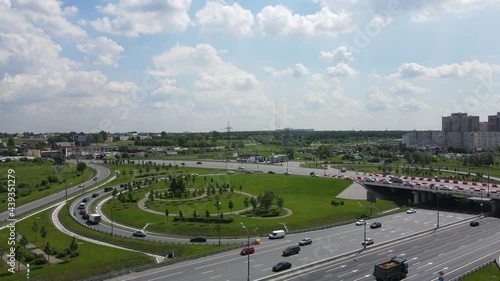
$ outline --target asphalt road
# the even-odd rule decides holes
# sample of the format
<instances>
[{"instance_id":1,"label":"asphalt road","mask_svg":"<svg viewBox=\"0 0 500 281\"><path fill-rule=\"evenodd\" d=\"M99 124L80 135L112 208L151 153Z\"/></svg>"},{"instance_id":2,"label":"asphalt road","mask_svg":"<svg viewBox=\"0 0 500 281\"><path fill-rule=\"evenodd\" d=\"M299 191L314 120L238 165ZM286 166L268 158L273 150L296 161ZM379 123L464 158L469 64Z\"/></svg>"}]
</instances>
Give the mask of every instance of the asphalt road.
<instances>
[{"instance_id":1,"label":"asphalt road","mask_svg":"<svg viewBox=\"0 0 500 281\"><path fill-rule=\"evenodd\" d=\"M363 250L361 243L364 237L364 226L358 226L350 224L333 228L300 234L293 234L277 240L261 239L261 244L255 246L256 252L250 256L250 272L251 280L255 280L268 277L277 278L278 274L274 274L271 270L272 266L283 259L292 262L292 268L306 266L349 253ZM151 280L169 280L173 281L180 280L202 281L211 280L217 281L238 280L245 280L247 275L247 256L240 256L238 250L210 256L206 258L177 263L173 265L126 275L111 280ZM376 219L382 223L382 228L376 229L366 228L366 236L374 239L375 243L367 249L374 248L384 243L392 244L391 240L399 241L404 237L412 238L418 232L427 230L431 231L435 228L436 220L436 211L419 210L414 214L396 214ZM440 226L455 223L469 227L467 219L471 219L472 215L440 212ZM299 240L307 236L313 239L313 244L301 247L299 255L282 257L281 252L288 246L297 244ZM303 279L307 280L325 280L323 279ZM370 269L373 270L373 265L369 265Z\"/></svg>"},{"instance_id":2,"label":"asphalt road","mask_svg":"<svg viewBox=\"0 0 500 281\"><path fill-rule=\"evenodd\" d=\"M83 192L82 193L94 184L103 180L110 175L110 170L102 166L91 164L87 164L88 166L93 168L97 170L96 180L95 182L93 178L84 182L82 187L76 186L68 187L67 192L68 196L72 195L79 192ZM25 204L21 206L16 206L15 214L21 214L33 209L41 206L47 204L56 200L65 198L66 194L66 190L64 190L59 192L35 201ZM0 222L6 220L8 217L8 212L4 212L0 214Z\"/></svg>"},{"instance_id":3,"label":"asphalt road","mask_svg":"<svg viewBox=\"0 0 500 281\"><path fill-rule=\"evenodd\" d=\"M390 260L393 256L400 256L408 260L409 270L406 280L437 280L440 272L444 273L443 277L448 280L490 260L497 258L500 251L500 242L497 238L500 232L499 220L495 218L486 218L481 220L480 227L470 227L466 222L451 228L438 231L432 234L403 242L390 244L385 247L355 254L342 261L326 264L317 269L311 270L306 269L302 272L295 272L279 278L273 278L273 280L301 281L332 280L360 281L369 280L374 280L373 273L374 265Z\"/></svg>"}]
</instances>

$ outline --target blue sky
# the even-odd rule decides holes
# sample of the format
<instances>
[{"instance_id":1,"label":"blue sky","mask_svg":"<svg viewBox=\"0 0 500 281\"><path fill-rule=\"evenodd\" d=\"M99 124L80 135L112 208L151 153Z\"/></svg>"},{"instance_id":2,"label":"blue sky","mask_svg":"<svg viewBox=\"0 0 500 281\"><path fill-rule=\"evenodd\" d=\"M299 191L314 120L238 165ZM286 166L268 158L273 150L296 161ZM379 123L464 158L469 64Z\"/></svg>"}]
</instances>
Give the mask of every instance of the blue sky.
<instances>
[{"instance_id":1,"label":"blue sky","mask_svg":"<svg viewBox=\"0 0 500 281\"><path fill-rule=\"evenodd\" d=\"M327 130L417 130L440 129L442 117L454 112L464 112L480 116L482 122L500 110L500 39L498 35L500 0L388 0L370 1L348 0L244 1L136 0L106 1L0 0L0 132L99 131L118 132L186 132L223 131L229 121L233 130L272 130L284 128Z\"/></svg>"}]
</instances>

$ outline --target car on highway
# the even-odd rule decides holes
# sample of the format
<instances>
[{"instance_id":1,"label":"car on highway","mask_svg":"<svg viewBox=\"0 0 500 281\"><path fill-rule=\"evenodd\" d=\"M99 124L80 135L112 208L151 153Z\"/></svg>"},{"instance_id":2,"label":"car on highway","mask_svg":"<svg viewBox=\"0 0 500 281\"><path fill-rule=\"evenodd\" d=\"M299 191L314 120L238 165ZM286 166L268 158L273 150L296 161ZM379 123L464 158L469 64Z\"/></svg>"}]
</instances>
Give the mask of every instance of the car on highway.
<instances>
[{"instance_id":1,"label":"car on highway","mask_svg":"<svg viewBox=\"0 0 500 281\"><path fill-rule=\"evenodd\" d=\"M411 182L410 181L406 181L402 184L405 186L411 186L409 187L413 186Z\"/></svg>"},{"instance_id":2,"label":"car on highway","mask_svg":"<svg viewBox=\"0 0 500 281\"><path fill-rule=\"evenodd\" d=\"M87 197L86 197L82 199L82 202L87 202L91 199Z\"/></svg>"},{"instance_id":3,"label":"car on highway","mask_svg":"<svg viewBox=\"0 0 500 281\"><path fill-rule=\"evenodd\" d=\"M243 170L245 169L244 166L239 166L238 169Z\"/></svg>"},{"instance_id":4,"label":"car on highway","mask_svg":"<svg viewBox=\"0 0 500 281\"><path fill-rule=\"evenodd\" d=\"M442 190L452 191L453 189L451 187L444 185L439 186L439 189Z\"/></svg>"},{"instance_id":5,"label":"car on highway","mask_svg":"<svg viewBox=\"0 0 500 281\"><path fill-rule=\"evenodd\" d=\"M227 174L234 174L234 171L228 171Z\"/></svg>"},{"instance_id":6,"label":"car on highway","mask_svg":"<svg viewBox=\"0 0 500 281\"><path fill-rule=\"evenodd\" d=\"M195 163L199 165L203 163L201 161L197 161L199 162L197 162Z\"/></svg>"},{"instance_id":7,"label":"car on highway","mask_svg":"<svg viewBox=\"0 0 500 281\"><path fill-rule=\"evenodd\" d=\"M85 215L87 213L85 209L80 209L79 214L81 215Z\"/></svg>"},{"instance_id":8,"label":"car on highway","mask_svg":"<svg viewBox=\"0 0 500 281\"><path fill-rule=\"evenodd\" d=\"M362 246L372 245L374 242L372 238L366 238L366 240L362 242Z\"/></svg>"},{"instance_id":9,"label":"car on highway","mask_svg":"<svg viewBox=\"0 0 500 281\"><path fill-rule=\"evenodd\" d=\"M340 170L340 172L345 172L348 170L344 167L343 166Z\"/></svg>"},{"instance_id":10,"label":"car on highway","mask_svg":"<svg viewBox=\"0 0 500 281\"><path fill-rule=\"evenodd\" d=\"M300 245L298 246L302 246L312 244L312 239L310 238L304 238L300 240L298 244Z\"/></svg>"},{"instance_id":11,"label":"car on highway","mask_svg":"<svg viewBox=\"0 0 500 281\"><path fill-rule=\"evenodd\" d=\"M374 182L376 181L372 178L370 177L366 177L363 179L367 182Z\"/></svg>"},{"instance_id":12,"label":"car on highway","mask_svg":"<svg viewBox=\"0 0 500 281\"><path fill-rule=\"evenodd\" d=\"M316 172L311 172L310 175L310 176L314 177L318 177L320 176L315 173Z\"/></svg>"},{"instance_id":13,"label":"car on highway","mask_svg":"<svg viewBox=\"0 0 500 281\"><path fill-rule=\"evenodd\" d=\"M134 232L133 231L132 236L139 237L145 237L146 235L145 231L143 230L138 230Z\"/></svg>"},{"instance_id":14,"label":"car on highway","mask_svg":"<svg viewBox=\"0 0 500 281\"><path fill-rule=\"evenodd\" d=\"M385 179L381 182L384 184L391 184L391 181L390 181L386 179Z\"/></svg>"},{"instance_id":15,"label":"car on highway","mask_svg":"<svg viewBox=\"0 0 500 281\"><path fill-rule=\"evenodd\" d=\"M479 226L479 222L477 221L471 221L470 224L470 226L474 227Z\"/></svg>"},{"instance_id":16,"label":"car on highway","mask_svg":"<svg viewBox=\"0 0 500 281\"><path fill-rule=\"evenodd\" d=\"M78 207L78 209L85 209L85 203L80 203Z\"/></svg>"},{"instance_id":17,"label":"car on highway","mask_svg":"<svg viewBox=\"0 0 500 281\"><path fill-rule=\"evenodd\" d=\"M277 174L273 171L268 171L268 174Z\"/></svg>"},{"instance_id":18,"label":"car on highway","mask_svg":"<svg viewBox=\"0 0 500 281\"><path fill-rule=\"evenodd\" d=\"M92 198L95 198L99 196L99 194L97 193L93 193L92 196Z\"/></svg>"},{"instance_id":19,"label":"car on highway","mask_svg":"<svg viewBox=\"0 0 500 281\"><path fill-rule=\"evenodd\" d=\"M246 255L253 254L255 251L254 247L250 246L251 247L246 247L241 250L240 255Z\"/></svg>"},{"instance_id":20,"label":"car on highway","mask_svg":"<svg viewBox=\"0 0 500 281\"><path fill-rule=\"evenodd\" d=\"M88 220L89 218L89 214L87 213L85 214L83 214L81 218L85 220Z\"/></svg>"},{"instance_id":21,"label":"car on highway","mask_svg":"<svg viewBox=\"0 0 500 281\"><path fill-rule=\"evenodd\" d=\"M78 187L83 187L84 185L83 184L79 184Z\"/></svg>"},{"instance_id":22,"label":"car on highway","mask_svg":"<svg viewBox=\"0 0 500 281\"><path fill-rule=\"evenodd\" d=\"M299 254L300 250L300 248L301 247L293 245L295 246L290 246L285 249L282 253L282 256L288 256L292 255Z\"/></svg>"},{"instance_id":23,"label":"car on highway","mask_svg":"<svg viewBox=\"0 0 500 281\"><path fill-rule=\"evenodd\" d=\"M277 272L284 270L292 268L291 267L291 263L286 261L283 261L278 263L272 267L272 271Z\"/></svg>"},{"instance_id":24,"label":"car on highway","mask_svg":"<svg viewBox=\"0 0 500 281\"><path fill-rule=\"evenodd\" d=\"M356 226L365 225L366 223L366 221L362 219L361 219L356 222Z\"/></svg>"},{"instance_id":25,"label":"car on highway","mask_svg":"<svg viewBox=\"0 0 500 281\"><path fill-rule=\"evenodd\" d=\"M416 209L410 208L412 209L408 209L406 212L407 214L411 214L416 213Z\"/></svg>"},{"instance_id":26,"label":"car on highway","mask_svg":"<svg viewBox=\"0 0 500 281\"><path fill-rule=\"evenodd\" d=\"M201 243L202 242L206 242L206 238L201 236L196 237L192 238L191 237L190 242L197 242Z\"/></svg>"},{"instance_id":27,"label":"car on highway","mask_svg":"<svg viewBox=\"0 0 500 281\"><path fill-rule=\"evenodd\" d=\"M371 229L374 229L379 228L383 225L379 222L373 222L370 226Z\"/></svg>"},{"instance_id":28,"label":"car on highway","mask_svg":"<svg viewBox=\"0 0 500 281\"><path fill-rule=\"evenodd\" d=\"M287 171L283 174L286 175L291 175L291 173Z\"/></svg>"}]
</instances>

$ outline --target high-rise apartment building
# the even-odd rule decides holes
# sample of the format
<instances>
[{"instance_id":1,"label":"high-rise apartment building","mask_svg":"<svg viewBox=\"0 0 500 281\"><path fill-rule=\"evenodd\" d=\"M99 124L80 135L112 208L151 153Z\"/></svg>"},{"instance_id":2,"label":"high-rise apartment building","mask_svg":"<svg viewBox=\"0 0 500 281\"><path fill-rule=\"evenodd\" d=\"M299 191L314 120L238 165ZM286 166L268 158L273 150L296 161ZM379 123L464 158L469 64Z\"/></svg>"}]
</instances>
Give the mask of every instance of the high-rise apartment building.
<instances>
[{"instance_id":1,"label":"high-rise apartment building","mask_svg":"<svg viewBox=\"0 0 500 281\"><path fill-rule=\"evenodd\" d=\"M500 112L496 112L498 113L495 115L489 115L488 118L488 131L491 132L500 132Z\"/></svg>"},{"instance_id":2,"label":"high-rise apartment building","mask_svg":"<svg viewBox=\"0 0 500 281\"><path fill-rule=\"evenodd\" d=\"M451 116L442 117L442 129L445 133L452 132L475 132L480 130L479 121L479 116L470 116L466 113L452 113Z\"/></svg>"}]
</instances>

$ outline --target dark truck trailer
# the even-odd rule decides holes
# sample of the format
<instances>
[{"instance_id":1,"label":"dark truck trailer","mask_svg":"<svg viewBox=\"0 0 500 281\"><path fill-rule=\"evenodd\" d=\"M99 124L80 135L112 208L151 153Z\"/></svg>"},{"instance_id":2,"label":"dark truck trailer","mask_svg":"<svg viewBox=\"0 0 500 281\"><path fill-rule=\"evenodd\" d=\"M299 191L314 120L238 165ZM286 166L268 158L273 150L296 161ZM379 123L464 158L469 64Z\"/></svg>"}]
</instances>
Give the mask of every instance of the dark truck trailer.
<instances>
[{"instance_id":1,"label":"dark truck trailer","mask_svg":"<svg viewBox=\"0 0 500 281\"><path fill-rule=\"evenodd\" d=\"M407 260L401 257L393 257L391 260L374 266L374 271L373 275L377 281L396 281L405 278L408 272L408 265Z\"/></svg>"}]
</instances>

